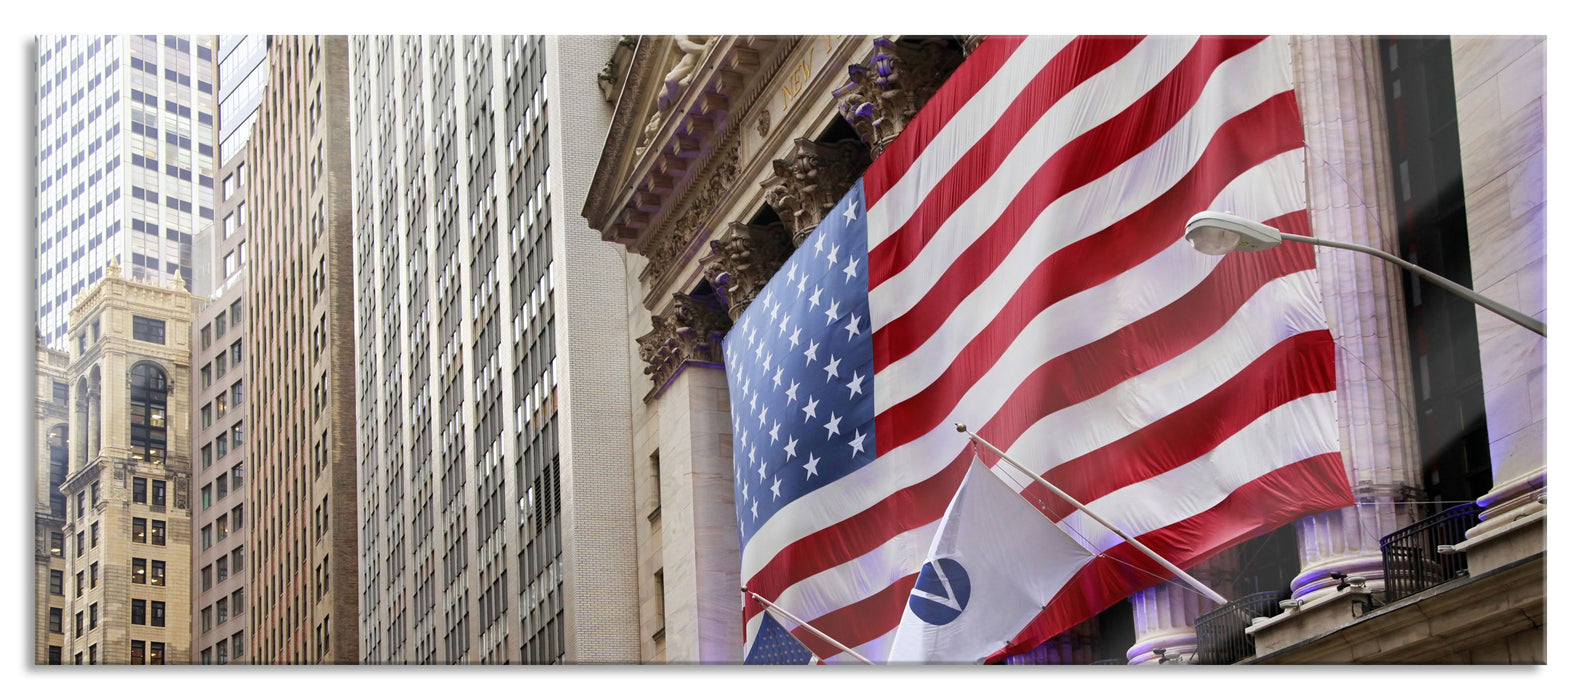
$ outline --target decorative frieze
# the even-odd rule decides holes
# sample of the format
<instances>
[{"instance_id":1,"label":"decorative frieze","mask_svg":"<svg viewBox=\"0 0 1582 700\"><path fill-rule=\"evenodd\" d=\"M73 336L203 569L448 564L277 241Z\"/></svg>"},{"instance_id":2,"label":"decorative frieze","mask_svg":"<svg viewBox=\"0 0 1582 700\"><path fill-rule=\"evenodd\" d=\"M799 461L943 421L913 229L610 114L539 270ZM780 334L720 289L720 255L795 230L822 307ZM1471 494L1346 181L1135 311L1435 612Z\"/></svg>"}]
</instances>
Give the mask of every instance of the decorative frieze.
<instances>
[{"instance_id":1,"label":"decorative frieze","mask_svg":"<svg viewBox=\"0 0 1582 700\"><path fill-rule=\"evenodd\" d=\"M758 225L731 223L726 234L719 240L710 241L711 253L700 261L705 266L705 278L722 297L732 322L740 316L795 249L783 225L777 222L770 225Z\"/></svg>"},{"instance_id":2,"label":"decorative frieze","mask_svg":"<svg viewBox=\"0 0 1582 700\"><path fill-rule=\"evenodd\" d=\"M945 38L928 38L913 42L896 43L884 38L874 39L874 50L865 63L851 65L848 70L850 82L833 92L838 113L854 128L876 158L926 103L964 59L963 52Z\"/></svg>"},{"instance_id":3,"label":"decorative frieze","mask_svg":"<svg viewBox=\"0 0 1582 700\"><path fill-rule=\"evenodd\" d=\"M641 252L650 261L640 275L641 282L650 287L667 271L676 265L683 252L689 249L739 175L739 146L733 146L723 153L709 171L699 191L686 205L681 214L663 235L652 238L649 247Z\"/></svg>"},{"instance_id":4,"label":"decorative frieze","mask_svg":"<svg viewBox=\"0 0 1582 700\"><path fill-rule=\"evenodd\" d=\"M817 142L804 138L797 138L789 157L773 160L772 165L774 175L759 184L764 190L764 200L792 234L793 244L800 245L828 212L832 210L869 164L868 149L858 140L847 140L834 143Z\"/></svg>"},{"instance_id":5,"label":"decorative frieze","mask_svg":"<svg viewBox=\"0 0 1582 700\"><path fill-rule=\"evenodd\" d=\"M653 329L637 339L639 357L646 365L644 372L653 382L654 386L645 400L652 400L689 363L700 363L712 366L723 365L722 345L724 337L731 327L732 320L712 294L687 295L678 293L673 295L673 304L667 312L651 317Z\"/></svg>"}]
</instances>

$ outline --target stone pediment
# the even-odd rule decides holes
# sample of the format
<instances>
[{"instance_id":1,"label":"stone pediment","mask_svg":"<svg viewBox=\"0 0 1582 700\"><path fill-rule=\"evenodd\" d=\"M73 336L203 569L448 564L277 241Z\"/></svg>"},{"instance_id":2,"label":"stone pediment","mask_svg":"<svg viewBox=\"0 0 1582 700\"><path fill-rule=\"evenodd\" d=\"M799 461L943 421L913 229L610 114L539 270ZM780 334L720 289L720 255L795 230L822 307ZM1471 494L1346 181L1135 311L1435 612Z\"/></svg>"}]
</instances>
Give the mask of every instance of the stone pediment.
<instances>
[{"instance_id":1,"label":"stone pediment","mask_svg":"<svg viewBox=\"0 0 1582 700\"><path fill-rule=\"evenodd\" d=\"M731 185L739 166L735 149L719 149L726 133L742 121L743 106L754 100L764 78L784 56L778 56L791 37L723 35L715 36L643 36L636 39L624 76L614 76L615 113L582 215L609 240L647 257L653 267L664 267L678 245L660 241L678 236L690 240L689 232L672 231L678 224L702 225L689 211L710 209L702 199Z\"/></svg>"}]
</instances>

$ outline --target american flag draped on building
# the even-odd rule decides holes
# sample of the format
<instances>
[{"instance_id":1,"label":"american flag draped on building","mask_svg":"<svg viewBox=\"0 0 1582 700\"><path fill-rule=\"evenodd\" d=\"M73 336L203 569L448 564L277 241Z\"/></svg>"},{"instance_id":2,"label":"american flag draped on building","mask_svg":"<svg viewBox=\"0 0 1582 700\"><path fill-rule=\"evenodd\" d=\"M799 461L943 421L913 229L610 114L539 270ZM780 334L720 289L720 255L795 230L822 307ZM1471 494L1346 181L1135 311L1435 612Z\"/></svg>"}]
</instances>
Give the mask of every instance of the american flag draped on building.
<instances>
[{"instance_id":1,"label":"american flag draped on building","mask_svg":"<svg viewBox=\"0 0 1582 700\"><path fill-rule=\"evenodd\" d=\"M953 424L964 423L1180 566L1190 566L1233 544L1303 516L1351 504L1335 426L1333 345L1318 298L1312 250L1302 245L1216 258L1195 253L1181 238L1186 219L1204 209L1226 210L1307 235L1302 129L1292 87L1289 47L1284 38L990 38L982 43L762 290L725 340L734 433L735 484L744 585L871 659L885 659L935 530L974 453ZM1103 555L1090 561L994 659L1026 649L1167 576L1138 552L1033 486L1022 495ZM835 647L782 619L777 626L749 596L742 616L749 662L789 634L827 661L847 660Z\"/></svg>"}]
</instances>

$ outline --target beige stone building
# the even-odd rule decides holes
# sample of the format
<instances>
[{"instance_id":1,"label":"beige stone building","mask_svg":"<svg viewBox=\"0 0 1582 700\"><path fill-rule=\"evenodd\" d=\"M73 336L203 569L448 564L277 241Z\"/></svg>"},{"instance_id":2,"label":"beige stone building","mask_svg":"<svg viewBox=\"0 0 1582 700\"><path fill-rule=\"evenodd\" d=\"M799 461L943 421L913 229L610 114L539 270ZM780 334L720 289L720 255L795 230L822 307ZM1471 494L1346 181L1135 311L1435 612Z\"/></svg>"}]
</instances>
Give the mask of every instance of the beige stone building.
<instances>
[{"instance_id":1,"label":"beige stone building","mask_svg":"<svg viewBox=\"0 0 1582 700\"><path fill-rule=\"evenodd\" d=\"M65 497L60 488L66 477L68 460L70 384L67 372L70 357L67 353L47 348L41 335L35 341L35 398L33 521L34 550L33 597L35 616L33 629L35 665L58 665L62 663L65 644L67 550L63 530L67 514Z\"/></svg>"},{"instance_id":2,"label":"beige stone building","mask_svg":"<svg viewBox=\"0 0 1582 700\"><path fill-rule=\"evenodd\" d=\"M832 36L737 36L623 37L599 78L614 112L582 214L606 240L625 249L631 449L630 461L642 662L730 662L742 660L737 538L732 500L731 429L719 339L783 260L977 43L974 37ZM1321 248L1317 269L1331 330L1336 339L1340 442L1357 497L1356 506L1304 519L1220 555L1194 571L1234 599L1215 628L1198 626L1212 606L1174 586L1149 588L1012 663L1150 663L1179 657L1196 662L1532 663L1545 661L1545 339L1361 254ZM1545 40L1540 37L1292 37L1293 71L1307 135L1307 188L1315 236L1378 246L1543 319L1545 311ZM882 91L874 83L881 62L888 80Z\"/></svg>"},{"instance_id":3,"label":"beige stone building","mask_svg":"<svg viewBox=\"0 0 1582 700\"><path fill-rule=\"evenodd\" d=\"M113 263L102 280L76 301L70 317L70 361L65 374L71 388L67 472L59 491L65 497L64 550L59 565L63 575L62 658L66 664L182 664L189 659L190 554L189 353L187 342L194 304L178 275L166 288L125 280Z\"/></svg>"},{"instance_id":4,"label":"beige stone building","mask_svg":"<svg viewBox=\"0 0 1582 700\"><path fill-rule=\"evenodd\" d=\"M250 662L262 664L338 664L358 662L356 505L353 314L349 143L347 137L347 46L345 37L275 36L269 42L267 82L245 153L249 232L241 250L251 249L245 307L244 348L248 384L229 400L246 402L247 489L246 589L249 641L243 648Z\"/></svg>"}]
</instances>

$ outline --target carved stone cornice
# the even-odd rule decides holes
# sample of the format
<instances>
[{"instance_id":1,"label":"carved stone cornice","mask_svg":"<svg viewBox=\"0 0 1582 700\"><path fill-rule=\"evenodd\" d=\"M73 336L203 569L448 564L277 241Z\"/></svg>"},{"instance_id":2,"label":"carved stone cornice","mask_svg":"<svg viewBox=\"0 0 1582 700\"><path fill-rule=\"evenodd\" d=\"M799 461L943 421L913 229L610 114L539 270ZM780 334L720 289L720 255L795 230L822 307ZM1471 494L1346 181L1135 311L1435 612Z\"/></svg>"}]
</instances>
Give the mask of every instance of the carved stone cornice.
<instances>
[{"instance_id":1,"label":"carved stone cornice","mask_svg":"<svg viewBox=\"0 0 1582 700\"><path fill-rule=\"evenodd\" d=\"M711 253L700 260L705 270L704 275L722 299L732 321L736 321L795 249L787 232L779 222L766 226L745 224L732 222L722 240L710 240Z\"/></svg>"},{"instance_id":2,"label":"carved stone cornice","mask_svg":"<svg viewBox=\"0 0 1582 700\"><path fill-rule=\"evenodd\" d=\"M649 238L669 231L662 225L678 211L678 202L700 175L727 128L729 114L746 85L753 82L761 70L759 52L774 47L779 38L725 35L710 37L641 37L635 45L628 74L616 100L615 112L582 214L606 241L619 242L638 254L655 249Z\"/></svg>"},{"instance_id":3,"label":"carved stone cornice","mask_svg":"<svg viewBox=\"0 0 1582 700\"><path fill-rule=\"evenodd\" d=\"M862 142L850 139L834 143L822 143L803 138L796 138L790 156L772 161L773 176L761 182L764 200L792 234L793 244L800 245L824 217L840 200L869 164L868 149Z\"/></svg>"},{"instance_id":4,"label":"carved stone cornice","mask_svg":"<svg viewBox=\"0 0 1582 700\"><path fill-rule=\"evenodd\" d=\"M651 290L659 279L674 268L682 254L693 246L694 241L703 231L706 224L738 177L740 164L739 146L733 145L705 167L706 173L699 176L697 191L684 201L679 215L672 224L664 226L662 234L648 237L647 244L639 250L650 261L640 274L640 281Z\"/></svg>"},{"instance_id":5,"label":"carved stone cornice","mask_svg":"<svg viewBox=\"0 0 1582 700\"><path fill-rule=\"evenodd\" d=\"M945 39L935 37L897 43L883 37L873 40L874 48L865 63L851 65L848 70L850 82L833 92L837 110L870 148L875 159L927 102L964 59L963 52Z\"/></svg>"},{"instance_id":6,"label":"carved stone cornice","mask_svg":"<svg viewBox=\"0 0 1582 700\"><path fill-rule=\"evenodd\" d=\"M637 339L639 358L647 365L643 372L653 381L653 387L645 398L648 402L657 397L682 369L690 363L716 367L723 365L723 339L733 323L714 295L705 295L672 294L673 304L667 312L651 317L653 329Z\"/></svg>"}]
</instances>

